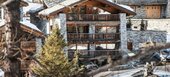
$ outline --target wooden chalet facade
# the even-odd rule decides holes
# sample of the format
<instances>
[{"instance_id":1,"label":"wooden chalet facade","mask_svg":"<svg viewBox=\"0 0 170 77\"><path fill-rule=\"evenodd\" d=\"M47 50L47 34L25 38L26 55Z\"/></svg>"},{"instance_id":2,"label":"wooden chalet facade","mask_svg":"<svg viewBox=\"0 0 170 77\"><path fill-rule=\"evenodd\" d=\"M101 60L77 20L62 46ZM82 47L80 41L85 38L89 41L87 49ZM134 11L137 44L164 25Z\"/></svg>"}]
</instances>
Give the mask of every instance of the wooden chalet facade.
<instances>
[{"instance_id":1,"label":"wooden chalet facade","mask_svg":"<svg viewBox=\"0 0 170 77\"><path fill-rule=\"evenodd\" d=\"M20 21L20 26L16 29L15 30L12 35L16 38L11 39L14 41L12 44L14 47L12 47L12 50L16 53L10 53L11 57L18 57L16 58L20 61L21 65L20 63L20 68L22 75L22 77L25 77L26 72L30 71L29 70L29 66L32 60L30 57L31 56L32 56L36 53L38 53L41 47L41 43L42 39L44 39L45 38L43 33L39 30L38 31L38 27L37 29L36 26L30 23L24 21ZM7 28L3 25L1 26L0 27L0 38L1 40L0 44L0 48L1 54L0 52L1 56L4 52L3 52L5 44L5 37L6 39L5 28ZM0 23L4 23L2 22L0 22Z\"/></svg>"},{"instance_id":2,"label":"wooden chalet facade","mask_svg":"<svg viewBox=\"0 0 170 77\"><path fill-rule=\"evenodd\" d=\"M50 23L57 24L60 29L65 41L68 45L65 50L68 51L69 57L73 57L74 50L78 50L81 56L84 57L95 57L109 54L111 53L115 55L118 53L121 48L127 49L126 46L127 48L126 42L122 41L127 38L126 37L126 15L135 15L135 13L125 7L123 7L119 5L106 0L66 0L64 1L59 3L49 8L43 10L38 14L42 17L46 17L50 21L59 20L59 23L54 23L52 22ZM52 25L51 28L53 27Z\"/></svg>"}]
</instances>

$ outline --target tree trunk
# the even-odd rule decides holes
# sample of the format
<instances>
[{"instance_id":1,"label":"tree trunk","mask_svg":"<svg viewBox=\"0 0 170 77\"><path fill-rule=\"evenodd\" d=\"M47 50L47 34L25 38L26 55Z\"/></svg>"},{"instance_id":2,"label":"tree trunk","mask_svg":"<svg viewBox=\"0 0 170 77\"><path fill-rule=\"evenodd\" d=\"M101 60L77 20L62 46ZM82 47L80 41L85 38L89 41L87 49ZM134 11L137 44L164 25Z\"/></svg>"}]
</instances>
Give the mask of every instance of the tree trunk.
<instances>
[{"instance_id":1,"label":"tree trunk","mask_svg":"<svg viewBox=\"0 0 170 77\"><path fill-rule=\"evenodd\" d=\"M6 50L5 53L5 57L3 69L5 70L3 70L5 73L5 77L21 77L20 74L20 61L16 59L18 58L15 56L18 55L18 51L13 50L14 46L15 47L14 43L15 39L14 39L16 32L15 34L15 29L16 29L21 25L19 24L20 18L20 0L15 0L13 1L5 6L4 5L5 19L6 23L5 26L6 38L4 39L6 39L5 43L6 41L5 50Z\"/></svg>"}]
</instances>

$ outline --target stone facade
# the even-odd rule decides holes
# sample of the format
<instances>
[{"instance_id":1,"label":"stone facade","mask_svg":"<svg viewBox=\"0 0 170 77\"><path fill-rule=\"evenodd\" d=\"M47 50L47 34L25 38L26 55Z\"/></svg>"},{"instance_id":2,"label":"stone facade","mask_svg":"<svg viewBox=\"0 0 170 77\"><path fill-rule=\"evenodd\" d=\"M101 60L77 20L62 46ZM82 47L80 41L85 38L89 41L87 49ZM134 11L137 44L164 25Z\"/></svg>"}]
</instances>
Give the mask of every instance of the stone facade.
<instances>
[{"instance_id":1,"label":"stone facade","mask_svg":"<svg viewBox=\"0 0 170 77\"><path fill-rule=\"evenodd\" d=\"M147 18L147 17L146 13L147 15L146 8L148 7L152 7L153 9L153 5L154 6L160 6L160 11L161 15L160 13L160 18L170 18L170 0L117 0L117 3L126 5L131 6L132 6L137 15L136 15L132 18L142 19ZM155 8L157 7L154 7Z\"/></svg>"},{"instance_id":2,"label":"stone facade","mask_svg":"<svg viewBox=\"0 0 170 77\"><path fill-rule=\"evenodd\" d=\"M133 50L138 50L140 46L140 44L151 41L153 42L160 43L166 43L166 31L155 31L150 30L146 31L127 31L127 41L132 43L133 47L132 45Z\"/></svg>"},{"instance_id":3,"label":"stone facade","mask_svg":"<svg viewBox=\"0 0 170 77\"><path fill-rule=\"evenodd\" d=\"M67 42L67 33L66 20L66 14L59 14L60 22L60 30L61 36L62 34L66 44Z\"/></svg>"},{"instance_id":4,"label":"stone facade","mask_svg":"<svg viewBox=\"0 0 170 77\"><path fill-rule=\"evenodd\" d=\"M144 5L145 3L145 5L158 4L166 4L167 0L115 0L118 2L116 3L119 3L129 5ZM114 1L116 1L114 0L112 0Z\"/></svg>"},{"instance_id":5,"label":"stone facade","mask_svg":"<svg viewBox=\"0 0 170 77\"><path fill-rule=\"evenodd\" d=\"M146 13L145 8L144 6L139 6L141 7L136 7L136 10L135 11L137 15L136 15L132 18L137 18L141 19L146 17Z\"/></svg>"},{"instance_id":6,"label":"stone facade","mask_svg":"<svg viewBox=\"0 0 170 77\"><path fill-rule=\"evenodd\" d=\"M170 18L170 0L168 0L167 5L166 14L167 18Z\"/></svg>"},{"instance_id":7,"label":"stone facade","mask_svg":"<svg viewBox=\"0 0 170 77\"><path fill-rule=\"evenodd\" d=\"M120 34L121 40L120 38L121 42L121 47L120 45L122 53L124 53L124 55L127 51L127 30L126 25L127 21L126 18L126 14L122 13L120 13L120 30L121 36Z\"/></svg>"},{"instance_id":8,"label":"stone facade","mask_svg":"<svg viewBox=\"0 0 170 77\"><path fill-rule=\"evenodd\" d=\"M147 30L151 30L160 31L167 31L168 34L170 34L170 19L144 19L144 24L147 25ZM132 30L140 30L141 19L133 19L131 20L132 22L132 27L131 25Z\"/></svg>"}]
</instances>

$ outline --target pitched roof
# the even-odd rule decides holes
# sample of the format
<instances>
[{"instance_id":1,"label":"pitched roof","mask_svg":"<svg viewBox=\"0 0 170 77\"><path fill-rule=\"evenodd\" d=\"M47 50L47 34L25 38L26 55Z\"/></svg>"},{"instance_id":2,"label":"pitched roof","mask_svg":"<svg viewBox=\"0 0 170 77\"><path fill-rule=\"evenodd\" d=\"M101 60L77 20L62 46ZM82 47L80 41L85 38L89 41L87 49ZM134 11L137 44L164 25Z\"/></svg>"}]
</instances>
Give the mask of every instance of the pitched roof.
<instances>
[{"instance_id":1,"label":"pitched roof","mask_svg":"<svg viewBox=\"0 0 170 77\"><path fill-rule=\"evenodd\" d=\"M24 7L23 8L23 12L24 14L29 13L34 13L43 9L43 7L44 9L43 4L35 3L28 3L28 6Z\"/></svg>"},{"instance_id":2,"label":"pitched roof","mask_svg":"<svg viewBox=\"0 0 170 77\"><path fill-rule=\"evenodd\" d=\"M72 6L79 3L88 1L90 0L66 0L64 1L59 3L54 6L51 7L46 9L39 12L39 15L43 15L47 16L55 12L56 13L57 13L63 10L65 7ZM106 4L110 6L115 8L116 10L120 10L122 12L126 13L130 15L135 15L136 13L135 12L131 10L121 6L117 4L107 0L93 0L95 1L102 2L100 3Z\"/></svg>"},{"instance_id":3,"label":"pitched roof","mask_svg":"<svg viewBox=\"0 0 170 77\"><path fill-rule=\"evenodd\" d=\"M84 1L82 0L67 0L62 2L58 4L57 4L54 6L46 9L39 12L40 15L48 15L52 13L60 10L66 7L76 3L79 2Z\"/></svg>"},{"instance_id":4,"label":"pitched roof","mask_svg":"<svg viewBox=\"0 0 170 77\"><path fill-rule=\"evenodd\" d=\"M22 26L20 26L23 31L30 33L39 37L43 37L43 32L42 32L33 24L29 22L31 21L25 20L21 21L20 20L21 25Z\"/></svg>"},{"instance_id":5,"label":"pitched roof","mask_svg":"<svg viewBox=\"0 0 170 77\"><path fill-rule=\"evenodd\" d=\"M51 7L54 6L59 3L64 1L66 0L43 0L43 1L47 7Z\"/></svg>"},{"instance_id":6,"label":"pitched roof","mask_svg":"<svg viewBox=\"0 0 170 77\"><path fill-rule=\"evenodd\" d=\"M22 20L24 21L20 21L21 26L20 24L21 31L22 30L29 33L34 35L38 37L44 37L43 31L42 33L35 25L31 23L27 20ZM5 23L4 19L3 21L0 21L0 27L4 27L6 23Z\"/></svg>"}]
</instances>

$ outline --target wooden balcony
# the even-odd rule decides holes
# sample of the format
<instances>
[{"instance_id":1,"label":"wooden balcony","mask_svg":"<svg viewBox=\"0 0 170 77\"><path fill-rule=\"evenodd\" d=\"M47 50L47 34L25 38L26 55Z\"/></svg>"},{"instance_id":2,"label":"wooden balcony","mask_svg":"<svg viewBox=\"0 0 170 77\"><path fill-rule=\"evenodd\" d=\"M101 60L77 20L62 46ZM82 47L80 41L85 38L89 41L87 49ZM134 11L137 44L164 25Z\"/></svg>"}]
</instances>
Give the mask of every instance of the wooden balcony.
<instances>
[{"instance_id":1,"label":"wooden balcony","mask_svg":"<svg viewBox=\"0 0 170 77\"><path fill-rule=\"evenodd\" d=\"M117 54L117 56L121 54L120 53L118 50L110 50L106 49L108 50L97 50L93 51L87 50L78 50L78 52L80 56L80 58L93 58L101 56L106 56L111 55L115 56L115 59ZM74 54L75 50L69 50L68 52L68 56L69 58L73 58L74 56Z\"/></svg>"},{"instance_id":2,"label":"wooden balcony","mask_svg":"<svg viewBox=\"0 0 170 77\"><path fill-rule=\"evenodd\" d=\"M112 43L117 42L120 38L120 33L97 33L93 34L85 33L68 33L67 35L68 43L74 44L82 42L80 43L87 43L91 42L100 43Z\"/></svg>"},{"instance_id":3,"label":"wooden balcony","mask_svg":"<svg viewBox=\"0 0 170 77\"><path fill-rule=\"evenodd\" d=\"M119 19L119 15L117 14L67 14L67 21L118 21Z\"/></svg>"}]
</instances>

